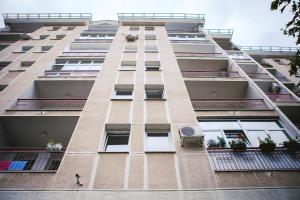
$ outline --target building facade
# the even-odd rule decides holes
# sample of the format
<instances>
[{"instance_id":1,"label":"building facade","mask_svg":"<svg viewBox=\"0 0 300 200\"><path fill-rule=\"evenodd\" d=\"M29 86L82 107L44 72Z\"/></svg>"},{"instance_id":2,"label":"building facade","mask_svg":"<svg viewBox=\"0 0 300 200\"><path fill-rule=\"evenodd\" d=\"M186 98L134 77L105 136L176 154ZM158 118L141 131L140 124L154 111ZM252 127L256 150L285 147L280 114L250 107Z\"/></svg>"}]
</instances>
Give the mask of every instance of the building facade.
<instances>
[{"instance_id":1,"label":"building facade","mask_svg":"<svg viewBox=\"0 0 300 200\"><path fill-rule=\"evenodd\" d=\"M92 21L92 14L80 13L42 14L4 14L5 27L0 35L19 34L20 38L0 51L0 116L0 199L89 199L93 198L114 199L199 199L233 199L300 199L300 151L297 145L290 148L284 142L299 137L300 111L300 98L289 89L292 82L283 78L284 73L277 69L263 66L275 59L285 59L294 55L295 49L291 48L285 51L271 50L255 50L235 45L231 42L232 30L204 29L204 14L156 13L118 13L118 21L110 20ZM270 149L262 149L263 140L272 145ZM234 148L234 143L240 144L239 148Z\"/></svg>"}]
</instances>

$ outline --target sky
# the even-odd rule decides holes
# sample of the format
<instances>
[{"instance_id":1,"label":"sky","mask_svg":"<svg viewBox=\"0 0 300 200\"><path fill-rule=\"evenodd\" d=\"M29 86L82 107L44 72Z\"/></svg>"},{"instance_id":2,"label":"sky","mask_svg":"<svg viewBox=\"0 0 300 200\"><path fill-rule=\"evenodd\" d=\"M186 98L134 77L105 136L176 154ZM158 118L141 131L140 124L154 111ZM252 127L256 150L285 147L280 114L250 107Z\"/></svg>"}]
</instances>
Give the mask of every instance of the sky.
<instances>
[{"instance_id":1,"label":"sky","mask_svg":"<svg viewBox=\"0 0 300 200\"><path fill-rule=\"evenodd\" d=\"M292 15L289 9L282 14L278 11L270 11L271 0L0 0L0 10L1 18L3 13L25 13L29 12L33 13L62 12L72 12L93 13L93 20L108 19L117 19L117 13L122 12L161 12L168 13L172 12L204 14L206 19L205 28L227 28L234 29L233 42L239 45L264 46L295 46L295 39L284 35L280 29L291 19ZM0 20L0 27L4 27L3 19Z\"/></svg>"}]
</instances>

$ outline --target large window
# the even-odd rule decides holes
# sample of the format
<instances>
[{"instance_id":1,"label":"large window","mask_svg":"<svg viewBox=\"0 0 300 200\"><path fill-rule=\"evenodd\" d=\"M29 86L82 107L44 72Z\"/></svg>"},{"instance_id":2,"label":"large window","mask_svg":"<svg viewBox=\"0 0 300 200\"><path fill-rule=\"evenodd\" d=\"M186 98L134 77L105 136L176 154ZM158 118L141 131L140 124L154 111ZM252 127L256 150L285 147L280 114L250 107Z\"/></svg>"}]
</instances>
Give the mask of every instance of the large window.
<instances>
[{"instance_id":1,"label":"large window","mask_svg":"<svg viewBox=\"0 0 300 200\"><path fill-rule=\"evenodd\" d=\"M200 34L168 34L169 39L172 40L200 40L205 41L207 40L204 35Z\"/></svg>"},{"instance_id":2,"label":"large window","mask_svg":"<svg viewBox=\"0 0 300 200\"><path fill-rule=\"evenodd\" d=\"M288 139L288 136L282 125L277 121L266 121L244 120L230 120L226 121L216 120L211 121L200 121L199 124L203 131L205 135L205 143L212 139L218 142L218 137L224 139L228 148L230 146L229 142L234 139L241 137L245 138L246 145L249 147L259 147L259 142L258 138L263 139L270 135L272 140L276 143L277 146L281 146L282 142Z\"/></svg>"},{"instance_id":3,"label":"large window","mask_svg":"<svg viewBox=\"0 0 300 200\"><path fill-rule=\"evenodd\" d=\"M72 70L70 71L85 70L100 70L102 66L103 62L103 60L56 60L55 64L52 66L52 70L57 71L65 71Z\"/></svg>"},{"instance_id":4,"label":"large window","mask_svg":"<svg viewBox=\"0 0 300 200\"><path fill-rule=\"evenodd\" d=\"M106 39L114 39L115 35L116 34L111 33L111 34L106 33L108 34L84 34L80 36L80 39L93 40L97 40L97 39L101 40Z\"/></svg>"}]
</instances>

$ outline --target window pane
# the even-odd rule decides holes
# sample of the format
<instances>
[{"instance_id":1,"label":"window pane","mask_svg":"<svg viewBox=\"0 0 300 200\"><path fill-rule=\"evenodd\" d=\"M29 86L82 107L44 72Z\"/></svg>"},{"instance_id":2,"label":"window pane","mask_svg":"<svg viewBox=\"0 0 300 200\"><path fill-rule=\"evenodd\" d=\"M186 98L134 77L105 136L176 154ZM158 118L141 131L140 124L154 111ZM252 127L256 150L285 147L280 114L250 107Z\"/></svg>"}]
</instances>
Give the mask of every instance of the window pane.
<instances>
[{"instance_id":1,"label":"window pane","mask_svg":"<svg viewBox=\"0 0 300 200\"><path fill-rule=\"evenodd\" d=\"M252 145L252 147L258 147L260 143L259 142L258 137L262 140L268 136L266 135L265 131L247 131L247 136L249 139Z\"/></svg>"},{"instance_id":2,"label":"window pane","mask_svg":"<svg viewBox=\"0 0 300 200\"><path fill-rule=\"evenodd\" d=\"M116 93L116 95L132 95L132 90L117 90Z\"/></svg>"},{"instance_id":3,"label":"window pane","mask_svg":"<svg viewBox=\"0 0 300 200\"><path fill-rule=\"evenodd\" d=\"M246 144L247 146L251 146L251 144L244 132L243 130L224 130L224 131L228 144L232 141L234 140L243 139L243 140Z\"/></svg>"},{"instance_id":4,"label":"window pane","mask_svg":"<svg viewBox=\"0 0 300 200\"><path fill-rule=\"evenodd\" d=\"M148 152L149 151L166 151L170 150L169 140L168 133L147 133L147 141L146 143Z\"/></svg>"},{"instance_id":5,"label":"window pane","mask_svg":"<svg viewBox=\"0 0 300 200\"><path fill-rule=\"evenodd\" d=\"M207 122L199 122L199 124L203 130L226 130L226 129L228 130L241 129L239 125L236 121L211 121Z\"/></svg>"},{"instance_id":6,"label":"window pane","mask_svg":"<svg viewBox=\"0 0 300 200\"><path fill-rule=\"evenodd\" d=\"M274 129L276 130L281 129L279 125L278 125L276 121L259 121L261 122L257 121L241 121L242 125L245 129L254 130L274 130Z\"/></svg>"},{"instance_id":7,"label":"window pane","mask_svg":"<svg viewBox=\"0 0 300 200\"><path fill-rule=\"evenodd\" d=\"M158 91L152 90L154 91L149 90L147 91L146 92L146 98L147 98L162 99L163 97L163 91Z\"/></svg>"},{"instance_id":8,"label":"window pane","mask_svg":"<svg viewBox=\"0 0 300 200\"><path fill-rule=\"evenodd\" d=\"M122 135L108 134L107 137L106 147L105 150L108 151L128 151L128 143L129 135L127 134Z\"/></svg>"},{"instance_id":9,"label":"window pane","mask_svg":"<svg viewBox=\"0 0 300 200\"><path fill-rule=\"evenodd\" d=\"M269 133L271 137L271 139L275 142L277 146L281 146L279 145L282 144L282 142L287 140L288 139L284 131L269 131Z\"/></svg>"},{"instance_id":10,"label":"window pane","mask_svg":"<svg viewBox=\"0 0 300 200\"><path fill-rule=\"evenodd\" d=\"M205 143L206 146L208 142L208 141L212 139L213 140L216 142L218 142L218 137L222 137L222 135L220 131L203 131L204 135L205 135L204 139Z\"/></svg>"},{"instance_id":11,"label":"window pane","mask_svg":"<svg viewBox=\"0 0 300 200\"><path fill-rule=\"evenodd\" d=\"M76 70L77 69L77 65L63 65L65 66L61 69L64 70Z\"/></svg>"}]
</instances>

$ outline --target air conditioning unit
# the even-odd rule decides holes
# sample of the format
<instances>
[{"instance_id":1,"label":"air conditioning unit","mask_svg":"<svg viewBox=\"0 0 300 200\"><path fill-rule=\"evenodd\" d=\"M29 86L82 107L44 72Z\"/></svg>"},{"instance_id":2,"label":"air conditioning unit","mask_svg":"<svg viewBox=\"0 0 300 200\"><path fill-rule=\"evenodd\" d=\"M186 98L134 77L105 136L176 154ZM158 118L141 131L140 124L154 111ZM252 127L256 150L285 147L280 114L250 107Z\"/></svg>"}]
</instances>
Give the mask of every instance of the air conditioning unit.
<instances>
[{"instance_id":1,"label":"air conditioning unit","mask_svg":"<svg viewBox=\"0 0 300 200\"><path fill-rule=\"evenodd\" d=\"M204 138L204 136L201 131L199 127L197 126L185 126L179 129L179 133L181 141L181 146L184 147L184 144L187 142L194 142L198 143L202 146Z\"/></svg>"},{"instance_id":2,"label":"air conditioning unit","mask_svg":"<svg viewBox=\"0 0 300 200\"><path fill-rule=\"evenodd\" d=\"M280 92L281 86L277 83L271 83L271 88L270 88L272 93L278 94Z\"/></svg>"},{"instance_id":3,"label":"air conditioning unit","mask_svg":"<svg viewBox=\"0 0 300 200\"><path fill-rule=\"evenodd\" d=\"M133 42L138 39L138 35L135 35L130 34L126 35L126 40L129 42Z\"/></svg>"}]
</instances>

